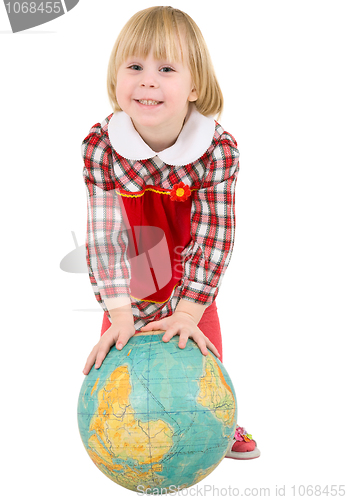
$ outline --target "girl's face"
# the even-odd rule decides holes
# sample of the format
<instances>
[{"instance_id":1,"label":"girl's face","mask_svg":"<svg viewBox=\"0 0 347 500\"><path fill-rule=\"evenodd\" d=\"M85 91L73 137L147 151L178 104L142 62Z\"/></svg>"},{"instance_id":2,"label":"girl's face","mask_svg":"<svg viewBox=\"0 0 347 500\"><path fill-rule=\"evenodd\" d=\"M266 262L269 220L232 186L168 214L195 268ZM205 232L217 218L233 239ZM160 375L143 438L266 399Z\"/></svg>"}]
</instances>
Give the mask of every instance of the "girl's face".
<instances>
[{"instance_id":1,"label":"girl's face","mask_svg":"<svg viewBox=\"0 0 347 500\"><path fill-rule=\"evenodd\" d=\"M149 128L151 132L162 131L168 132L181 129L188 110L189 102L197 100L197 95L194 89L191 74L187 65L181 62L171 62L167 60L155 60L152 50L146 59L135 56L129 57L120 67L117 74L116 96L118 103L122 110L130 116L138 133Z\"/></svg>"}]
</instances>

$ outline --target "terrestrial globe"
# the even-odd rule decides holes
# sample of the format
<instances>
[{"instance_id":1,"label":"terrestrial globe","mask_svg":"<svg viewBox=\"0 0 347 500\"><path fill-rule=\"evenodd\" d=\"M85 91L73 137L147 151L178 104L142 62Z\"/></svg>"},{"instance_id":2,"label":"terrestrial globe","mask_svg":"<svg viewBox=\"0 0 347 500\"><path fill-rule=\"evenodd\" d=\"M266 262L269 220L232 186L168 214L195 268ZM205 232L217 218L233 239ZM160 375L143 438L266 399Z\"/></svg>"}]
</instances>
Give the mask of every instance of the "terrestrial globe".
<instances>
[{"instance_id":1,"label":"terrestrial globe","mask_svg":"<svg viewBox=\"0 0 347 500\"><path fill-rule=\"evenodd\" d=\"M144 494L166 494L187 488L199 482L213 471L224 458L235 431L237 416L236 396L231 380L224 366L212 352L204 356L195 342L189 338L184 349L178 347L179 337L175 336L168 342L162 342L163 331L136 333L120 351L113 346L99 369L92 368L83 381L78 400L78 426L84 446L93 462L108 478L126 488Z\"/></svg>"}]
</instances>

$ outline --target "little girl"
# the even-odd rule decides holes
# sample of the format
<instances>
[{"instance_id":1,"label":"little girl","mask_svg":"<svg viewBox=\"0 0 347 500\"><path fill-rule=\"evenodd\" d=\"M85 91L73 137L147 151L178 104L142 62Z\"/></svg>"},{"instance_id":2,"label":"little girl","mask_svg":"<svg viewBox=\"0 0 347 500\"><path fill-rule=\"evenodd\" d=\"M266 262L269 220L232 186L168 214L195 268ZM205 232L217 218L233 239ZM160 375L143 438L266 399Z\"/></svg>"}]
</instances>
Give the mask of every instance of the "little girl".
<instances>
[{"instance_id":1,"label":"little girl","mask_svg":"<svg viewBox=\"0 0 347 500\"><path fill-rule=\"evenodd\" d=\"M222 112L223 98L204 39L195 22L186 13L171 7L151 7L137 13L128 21L119 35L110 57L107 82L109 96L114 112L103 121L94 125L83 142L84 174L88 197L87 262L93 291L104 312L101 338L89 355L83 373L88 374L94 363L99 368L112 345L121 350L135 331L166 330L162 340L167 343L174 335L179 335L179 347L184 349L189 336L197 343L203 355L207 355L209 348L222 362L222 340L215 299L233 250L235 224L234 203L235 187L239 166L239 153L236 140L212 117ZM241 459L257 458L260 454L253 439L242 427L237 427L234 439L225 457Z\"/></svg>"}]
</instances>

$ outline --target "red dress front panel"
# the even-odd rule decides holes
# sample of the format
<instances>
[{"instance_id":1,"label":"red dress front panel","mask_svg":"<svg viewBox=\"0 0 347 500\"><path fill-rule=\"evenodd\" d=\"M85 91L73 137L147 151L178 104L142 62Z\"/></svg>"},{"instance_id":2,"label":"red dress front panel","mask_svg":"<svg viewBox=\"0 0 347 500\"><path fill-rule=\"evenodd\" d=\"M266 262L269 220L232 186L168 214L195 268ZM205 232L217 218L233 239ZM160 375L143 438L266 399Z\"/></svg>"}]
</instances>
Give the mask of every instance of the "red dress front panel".
<instances>
[{"instance_id":1,"label":"red dress front panel","mask_svg":"<svg viewBox=\"0 0 347 500\"><path fill-rule=\"evenodd\" d=\"M122 190L117 190L117 194L122 197L122 209L124 226L126 227L128 243L127 254L131 269L130 291L132 297L145 301L162 303L168 300L174 288L180 281L183 275L182 259L181 254L183 250L191 241L190 227L191 221L191 197L183 201L171 201L170 196L170 191L152 186L147 186L144 190L134 193Z\"/></svg>"}]
</instances>

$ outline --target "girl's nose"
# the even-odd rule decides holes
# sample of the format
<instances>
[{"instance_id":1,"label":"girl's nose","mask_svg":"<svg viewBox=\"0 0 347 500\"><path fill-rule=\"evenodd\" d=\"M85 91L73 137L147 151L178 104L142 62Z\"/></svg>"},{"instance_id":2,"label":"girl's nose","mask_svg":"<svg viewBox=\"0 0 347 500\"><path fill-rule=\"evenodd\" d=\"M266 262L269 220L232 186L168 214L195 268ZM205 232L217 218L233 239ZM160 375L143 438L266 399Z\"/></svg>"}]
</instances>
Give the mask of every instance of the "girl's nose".
<instances>
[{"instance_id":1,"label":"girl's nose","mask_svg":"<svg viewBox=\"0 0 347 500\"><path fill-rule=\"evenodd\" d=\"M158 86L158 85L153 83L149 84L145 83L141 83L141 86L144 87L157 88Z\"/></svg>"},{"instance_id":2,"label":"girl's nose","mask_svg":"<svg viewBox=\"0 0 347 500\"><path fill-rule=\"evenodd\" d=\"M143 73L140 82L141 82L140 85L142 87L157 88L158 86L158 82L155 76L151 73Z\"/></svg>"}]
</instances>

